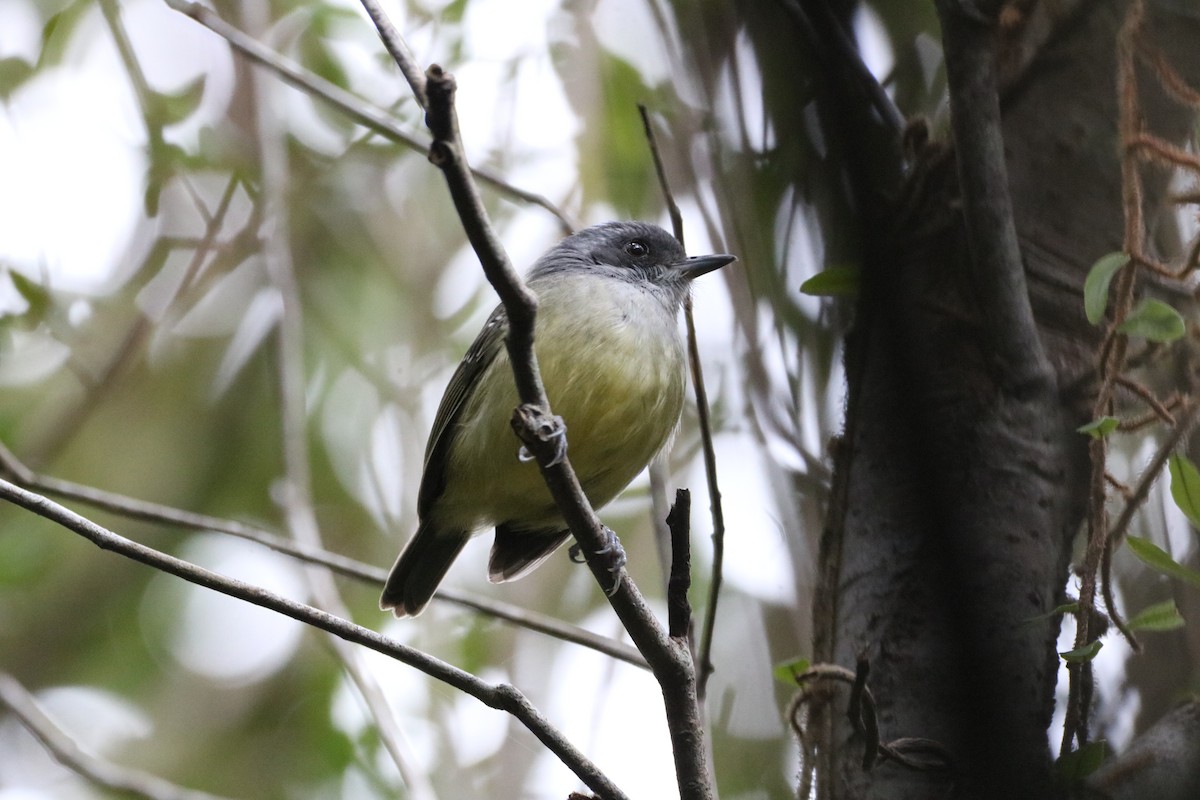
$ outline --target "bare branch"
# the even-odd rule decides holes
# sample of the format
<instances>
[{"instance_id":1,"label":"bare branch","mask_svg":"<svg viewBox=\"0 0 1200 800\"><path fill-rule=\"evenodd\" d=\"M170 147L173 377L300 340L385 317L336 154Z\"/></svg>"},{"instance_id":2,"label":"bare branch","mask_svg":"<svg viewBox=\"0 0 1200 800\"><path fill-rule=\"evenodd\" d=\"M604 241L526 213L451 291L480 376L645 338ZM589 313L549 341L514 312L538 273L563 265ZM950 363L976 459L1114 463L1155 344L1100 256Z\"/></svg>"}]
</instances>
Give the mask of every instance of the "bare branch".
<instances>
[{"instance_id":1,"label":"bare branch","mask_svg":"<svg viewBox=\"0 0 1200 800\"><path fill-rule=\"evenodd\" d=\"M407 81L415 99L422 108L426 107L425 79L417 66L411 52L402 36L375 0L359 0L371 19L385 47L391 55Z\"/></svg>"},{"instance_id":2,"label":"bare branch","mask_svg":"<svg viewBox=\"0 0 1200 800\"><path fill-rule=\"evenodd\" d=\"M790 705L788 715L791 725L806 752L810 752L809 737L800 718L801 712L819 698L825 699L821 693L824 684L837 682L851 685L851 695L848 710L851 725L864 739L863 769L870 769L878 757L883 757L907 768L918 771L952 771L955 762L949 748L935 740L913 737L901 737L886 743L880 740L875 700L867 684L869 665L866 659L860 657L853 672L836 664L815 663L794 679L800 689Z\"/></svg>"},{"instance_id":3,"label":"bare branch","mask_svg":"<svg viewBox=\"0 0 1200 800\"><path fill-rule=\"evenodd\" d=\"M713 562L708 599L704 622L701 633L698 658L699 674L697 691L701 699L705 698L708 679L715 670L711 658L718 602L723 582L723 573L725 526L720 489L717 479L716 457L711 428L708 398L699 353L690 295L685 303L685 322L687 333L688 354L693 378L692 382L696 401L713 526L712 540L713 546Z\"/></svg>"},{"instance_id":4,"label":"bare branch","mask_svg":"<svg viewBox=\"0 0 1200 800\"><path fill-rule=\"evenodd\" d=\"M604 559L595 556L609 547L605 530L594 513L558 442L539 440L538 428L554 424L532 347L537 300L513 269L491 226L468 169L459 134L454 101L456 86L453 77L434 64L426 71L427 122L434 137L429 160L443 171L460 219L488 278L504 305L510 325L506 343L521 404L514 416L514 426L528 450L534 454L560 513L587 556L587 563L636 646L643 653L662 689L675 760L676 776L682 794L697 800L713 797L704 744L705 738L697 699L695 672L686 642L668 636L623 568L612 573Z\"/></svg>"},{"instance_id":5,"label":"bare branch","mask_svg":"<svg viewBox=\"0 0 1200 800\"><path fill-rule=\"evenodd\" d=\"M860 50L835 14L828 1L800 3L795 0L783 0L782 5L799 26L807 43L814 47L820 60L825 64L829 74L840 75L838 90L849 91L862 96L881 121L897 136L905 129L906 121L895 104L864 62Z\"/></svg>"},{"instance_id":6,"label":"bare branch","mask_svg":"<svg viewBox=\"0 0 1200 800\"><path fill-rule=\"evenodd\" d=\"M288 84L327 103L355 121L387 139L419 152L428 152L429 143L404 131L390 115L330 82L300 67L231 25L205 6L191 0L165 0L171 8L190 17L223 38L236 50L253 62L271 71ZM564 233L573 232L575 225L557 206L544 196L515 187L487 169L477 168L471 171L477 179L505 195L543 208L557 218Z\"/></svg>"},{"instance_id":7,"label":"bare branch","mask_svg":"<svg viewBox=\"0 0 1200 800\"><path fill-rule=\"evenodd\" d=\"M1046 355L1033 317L1012 210L1001 128L995 59L996 16L1002 4L998 1L938 0L951 102L955 149L962 193L964 220L971 253L972 272L984 320L983 331L1011 386L1018 388L1049 388L1054 374Z\"/></svg>"},{"instance_id":8,"label":"bare branch","mask_svg":"<svg viewBox=\"0 0 1200 800\"><path fill-rule=\"evenodd\" d=\"M1142 246L1145 234L1142 181L1138 168L1138 154L1134 148L1123 146L1121 163L1122 208L1124 217L1123 250L1131 256L1131 266L1118 272L1115 290L1114 311L1099 352L1097 372L1100 381L1093 407L1093 420L1111 413L1115 386L1126 365L1128 339L1118 329L1132 308L1137 264L1143 263ZM1091 468L1087 523L1087 541L1081 575L1074 647L1085 647L1093 638L1092 622L1098 576L1111 608L1111 592L1106 588L1111 554L1111 540L1106 502L1107 439L1099 436L1088 443ZM1126 145L1140 135L1141 118L1135 69L1137 42L1145 11L1143 0L1133 0L1129 5L1117 39L1117 75L1118 131L1122 144ZM1086 743L1087 739L1093 678L1091 661L1069 664L1069 690L1060 751L1069 752L1074 742ZM1120 623L1123 633L1128 630Z\"/></svg>"},{"instance_id":9,"label":"bare branch","mask_svg":"<svg viewBox=\"0 0 1200 800\"><path fill-rule=\"evenodd\" d=\"M293 601L262 588L229 578L123 537L38 494L25 490L6 480L0 478L0 497L82 536L101 548L204 587L281 614L404 663L473 697L490 707L511 713L587 786L604 797L622 800L626 797L601 771L538 711L518 689L508 684L489 684L469 673L383 635L311 606Z\"/></svg>"},{"instance_id":10,"label":"bare branch","mask_svg":"<svg viewBox=\"0 0 1200 800\"><path fill-rule=\"evenodd\" d=\"M637 106L642 120L644 133L649 147L658 180L666 202L674 236L679 241L681 245L685 245L682 217L679 207L671 191L647 107L640 102Z\"/></svg>"},{"instance_id":11,"label":"bare branch","mask_svg":"<svg viewBox=\"0 0 1200 800\"><path fill-rule=\"evenodd\" d=\"M1108 535L1111 546L1120 545L1134 515L1148 497L1150 489L1157 480L1170 457L1190 433L1200 415L1200 402L1192 401L1185 401L1181 416L1161 444L1143 471L1117 520L1112 526Z\"/></svg>"},{"instance_id":12,"label":"bare branch","mask_svg":"<svg viewBox=\"0 0 1200 800\"><path fill-rule=\"evenodd\" d=\"M690 570L690 518L691 504L690 491L682 488L676 491L676 498L667 517L667 524L671 532L672 554L667 593L669 635L673 638L684 639L688 637L691 624L691 610L688 598L688 592L691 583Z\"/></svg>"},{"instance_id":13,"label":"bare branch","mask_svg":"<svg viewBox=\"0 0 1200 800\"><path fill-rule=\"evenodd\" d=\"M713 442L710 409L698 347L691 293L684 303L684 314L687 337L688 357L697 412L713 526L713 561L707 607L696 660L699 666L697 689L698 699L702 702L706 695L707 682L714 669L711 658L717 608L723 577L725 527L721 497L717 476L715 449ZM681 214L667 180L661 156L646 107L639 104L644 130L650 149L661 189L668 207L676 238L683 246L684 238Z\"/></svg>"},{"instance_id":14,"label":"bare branch","mask_svg":"<svg viewBox=\"0 0 1200 800\"><path fill-rule=\"evenodd\" d=\"M256 97L255 131L262 174L261 204L264 208L263 256L268 275L280 299L280 311L276 326L278 400L285 479L282 509L292 540L315 549L324 549L312 499L306 389L307 381L304 359L303 306L290 245L290 218L286 201L289 169L287 158L286 139L269 100L276 85L268 74L255 72L252 84ZM331 635L329 643L374 722L384 750L392 760L413 800L427 800L436 797L426 775L413 767L411 748L373 671L369 668L362 651L341 639ZM352 617L330 572L310 566L303 572L316 605L345 619ZM269 24L264 6L253 6L245 11L256 29L265 29Z\"/></svg>"},{"instance_id":15,"label":"bare branch","mask_svg":"<svg viewBox=\"0 0 1200 800\"><path fill-rule=\"evenodd\" d=\"M54 723L22 684L9 674L0 673L0 701L59 763L94 783L112 791L149 800L223 800L219 796L178 786L154 775L106 761L87 751Z\"/></svg>"},{"instance_id":16,"label":"bare branch","mask_svg":"<svg viewBox=\"0 0 1200 800\"><path fill-rule=\"evenodd\" d=\"M1149 388L1134 380L1124 375L1119 375L1114 378L1116 384L1141 398L1150 408L1159 420L1169 425L1175 425L1175 419L1171 414L1169 408L1157 399Z\"/></svg>"},{"instance_id":17,"label":"bare branch","mask_svg":"<svg viewBox=\"0 0 1200 800\"><path fill-rule=\"evenodd\" d=\"M381 588L386 580L387 570L333 552L300 544L267 531L241 522L187 511L35 473L22 463L0 441L0 474L8 474L16 483L24 488L82 502L128 518L183 528L220 533L250 541L302 562L323 567L339 575ZM436 592L436 598L524 628L591 649L643 669L649 668L645 660L635 648L547 615L497 600L443 587Z\"/></svg>"}]
</instances>

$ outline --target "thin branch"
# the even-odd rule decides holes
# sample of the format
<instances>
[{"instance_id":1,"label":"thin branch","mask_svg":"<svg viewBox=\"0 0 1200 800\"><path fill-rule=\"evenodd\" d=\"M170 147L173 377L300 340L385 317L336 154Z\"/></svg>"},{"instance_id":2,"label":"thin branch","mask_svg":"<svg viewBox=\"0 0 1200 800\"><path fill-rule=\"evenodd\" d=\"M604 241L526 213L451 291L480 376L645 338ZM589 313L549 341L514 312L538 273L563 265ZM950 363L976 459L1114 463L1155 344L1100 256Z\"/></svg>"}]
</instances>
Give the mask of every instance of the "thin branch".
<instances>
[{"instance_id":1,"label":"thin branch","mask_svg":"<svg viewBox=\"0 0 1200 800\"><path fill-rule=\"evenodd\" d=\"M127 33L121 20L117 0L100 0L99 5L103 16L111 34L119 56L130 81L141 112L141 118L146 128L148 143L147 151L156 158L164 143L164 135L160 115L151 112L155 94L151 88L137 59Z\"/></svg>"},{"instance_id":2,"label":"thin branch","mask_svg":"<svg viewBox=\"0 0 1200 800\"><path fill-rule=\"evenodd\" d=\"M874 704L872 699L870 713L863 714L864 696L867 690L867 682L870 671L870 663L866 655L860 655L856 661L855 678L852 685L848 713L852 724L863 733L865 741L863 761L863 770L870 770L880 749L880 735L877 716L874 711Z\"/></svg>"},{"instance_id":3,"label":"thin branch","mask_svg":"<svg viewBox=\"0 0 1200 800\"><path fill-rule=\"evenodd\" d=\"M1117 520L1111 527L1108 536L1111 547L1121 544L1134 515L1148 497L1150 491L1173 452L1178 448L1191 431L1200 416L1200 402L1191 401L1183 407L1181 416L1157 450L1145 468Z\"/></svg>"},{"instance_id":4,"label":"thin branch","mask_svg":"<svg viewBox=\"0 0 1200 800\"><path fill-rule=\"evenodd\" d=\"M415 99L422 108L426 108L425 77L416 65L415 60L403 37L391 23L386 14L375 0L359 0L371 19L382 42L408 83Z\"/></svg>"},{"instance_id":5,"label":"thin branch","mask_svg":"<svg viewBox=\"0 0 1200 800\"><path fill-rule=\"evenodd\" d=\"M220 533L256 543L301 562L320 566L342 576L380 588L385 584L387 570L330 551L306 546L242 522L195 513L35 473L22 463L0 441L0 474L7 474L23 488L85 503L128 518L183 528ZM442 587L437 591L435 598L487 615L523 628L588 648L643 669L650 669L645 660L635 648L547 615L496 600Z\"/></svg>"},{"instance_id":6,"label":"thin branch","mask_svg":"<svg viewBox=\"0 0 1200 800\"><path fill-rule=\"evenodd\" d=\"M699 667L698 694L701 699L705 698L708 680L715 669L711 659L718 602L723 582L723 573L725 526L720 489L717 479L715 449L712 435L708 400L698 348L690 295L685 302L685 322L687 333L688 356L692 371L694 388L713 526L712 540L713 548L713 561L707 606L700 638L698 661Z\"/></svg>"},{"instance_id":7,"label":"thin branch","mask_svg":"<svg viewBox=\"0 0 1200 800\"><path fill-rule=\"evenodd\" d=\"M236 50L253 62L271 71L288 84L327 103L357 123L374 131L385 138L419 152L427 152L430 146L428 142L405 132L392 117L382 110L315 74L300 67L231 25L210 9L192 0L164 0L171 8L193 19L227 41ZM544 196L514 186L486 168L475 168L471 172L477 179L509 197L541 207L556 217L564 233L572 233L575 224L557 206Z\"/></svg>"},{"instance_id":8,"label":"thin branch","mask_svg":"<svg viewBox=\"0 0 1200 800\"><path fill-rule=\"evenodd\" d=\"M1145 63L1150 67L1162 87L1180 103L1194 109L1200 109L1200 93L1190 86L1168 60L1164 52L1147 37L1139 35L1136 39L1137 51Z\"/></svg>"},{"instance_id":9,"label":"thin branch","mask_svg":"<svg viewBox=\"0 0 1200 800\"><path fill-rule=\"evenodd\" d=\"M1135 152L1124 147L1121 160L1123 227L1123 250L1131 256L1132 266L1117 273L1113 315L1100 348L1097 370L1099 385L1093 407L1093 420L1110 413L1117 379L1125 369L1128 338L1119 332L1119 327L1132 308L1136 273L1145 232L1142 185ZM1091 468L1087 523L1087 540L1081 574L1074 646L1080 649L1091 642L1098 573L1104 579L1106 553L1110 548L1109 522L1106 504L1107 438L1099 437L1088 442ZM1128 143L1140 133L1140 118L1136 74L1136 42L1144 13L1142 0L1132 0L1117 39L1117 78L1118 130L1121 143ZM1093 681L1091 661L1068 664L1069 690L1060 752L1070 752L1074 741L1087 742L1091 688Z\"/></svg>"},{"instance_id":10,"label":"thin branch","mask_svg":"<svg viewBox=\"0 0 1200 800\"><path fill-rule=\"evenodd\" d=\"M1147 133L1139 133L1123 144L1128 151L1138 153L1142 159L1168 166L1182 167L1195 174L1200 172L1200 158L1173 144Z\"/></svg>"},{"instance_id":11,"label":"thin branch","mask_svg":"<svg viewBox=\"0 0 1200 800\"><path fill-rule=\"evenodd\" d=\"M667 475L666 458L660 458L650 465L649 474L651 493L651 504L657 548L664 577L664 585L669 584L673 567L673 554L672 532L666 521L669 511L666 497ZM649 145L658 180L666 202L674 236L683 246L684 240L682 215L669 187L660 153L657 146L647 108L644 104L638 102L637 107L642 120L644 132Z\"/></svg>"},{"instance_id":12,"label":"thin branch","mask_svg":"<svg viewBox=\"0 0 1200 800\"><path fill-rule=\"evenodd\" d=\"M897 136L906 128L906 121L895 104L864 62L859 48L851 38L831 8L828 0L801 3L796 0L782 0L783 7L800 27L806 40L818 49L820 59L826 65L828 74L845 75L841 82L844 86L862 94L883 123Z\"/></svg>"},{"instance_id":13,"label":"thin branch","mask_svg":"<svg viewBox=\"0 0 1200 800\"><path fill-rule=\"evenodd\" d=\"M1162 421L1169 425L1175 425L1175 420L1169 410L1153 393L1149 388L1134 380L1123 375L1119 375L1114 379L1117 385L1128 390L1142 399L1158 417Z\"/></svg>"},{"instance_id":14,"label":"thin branch","mask_svg":"<svg viewBox=\"0 0 1200 800\"><path fill-rule=\"evenodd\" d=\"M667 179L665 169L657 143L647 107L639 102L637 106L643 125L643 129L651 154L657 177L667 205L674 236L684 246L684 235L682 217L678 204L675 200Z\"/></svg>"},{"instance_id":15,"label":"thin branch","mask_svg":"<svg viewBox=\"0 0 1200 800\"><path fill-rule=\"evenodd\" d=\"M454 104L455 80L435 64L426 72L427 122L434 137L429 159L443 171L462 224L488 278L505 307L510 326L506 343L521 404L514 416L514 426L528 450L534 454L560 513L588 557L587 563L634 642L645 657L661 687L681 794L692 800L706 800L714 795L704 747L705 738L696 693L696 676L686 641L669 638L622 566L614 573L604 558L596 556L607 548L610 540L591 507L564 452L561 420L552 418L532 346L537 299L516 274L495 235L471 177L462 147Z\"/></svg>"},{"instance_id":16,"label":"thin branch","mask_svg":"<svg viewBox=\"0 0 1200 800\"><path fill-rule=\"evenodd\" d=\"M788 719L803 748L809 750L809 737L800 719L800 713L817 699L827 683L844 683L850 686L851 697L847 712L851 726L864 740L863 769L870 769L878 755L912 770L935 772L953 771L955 758L943 743L924 738L902 737L883 743L879 736L876 702L867 684L869 665L866 659L860 657L853 672L839 665L822 663L814 664L794 678L800 690L789 706Z\"/></svg>"},{"instance_id":17,"label":"thin branch","mask_svg":"<svg viewBox=\"0 0 1200 800\"><path fill-rule=\"evenodd\" d=\"M942 24L944 53L950 94L955 148L962 194L964 220L971 254L972 273L984 322L984 331L1010 385L1017 388L1050 387L1054 373L1046 356L1033 316L1013 217L1001 127L995 62L996 18L1002 3L997 0L939 0L936 4Z\"/></svg>"},{"instance_id":18,"label":"thin branch","mask_svg":"<svg viewBox=\"0 0 1200 800\"><path fill-rule=\"evenodd\" d=\"M35 446L44 461L59 449L96 409L101 407L104 395L111 390L120 376L131 367L135 360L143 351L155 326L149 313L139 315L127 328L108 360L96 371L81 371L81 377L87 388L84 396L75 402L69 412L61 416L45 438ZM197 201L196 210L205 221L205 234L194 247L193 255L186 268L178 292L185 291L211 251L218 247L217 238L223 227L235 190L242 183L236 174L231 176L215 212L210 214L201 202ZM142 263L143 268L154 256L153 248Z\"/></svg>"},{"instance_id":19,"label":"thin branch","mask_svg":"<svg viewBox=\"0 0 1200 800\"><path fill-rule=\"evenodd\" d=\"M1100 566L1100 583L1102 595L1110 620L1120 633L1134 652L1139 654L1143 652L1140 641L1117 607L1111 571L1115 545L1111 536L1105 544Z\"/></svg>"},{"instance_id":20,"label":"thin branch","mask_svg":"<svg viewBox=\"0 0 1200 800\"><path fill-rule=\"evenodd\" d=\"M271 102L275 82L266 73L255 73L251 84L255 94L255 128L262 174L261 204L268 224L264 226L262 253L268 275L280 299L280 313L275 327L277 351L277 375L284 471L282 510L292 540L312 548L324 549L312 499L307 410L307 381L304 358L303 305L290 245L290 216L286 201L289 171L285 136ZM332 635L329 644L374 721L384 751L389 755L413 800L432 800L435 796L427 776L413 766L412 750L375 674L368 666L363 651ZM330 572L311 567L303 571L316 605L345 619L352 617ZM247 19L254 19L253 29L266 29L269 23L264 5L253 5L246 9Z\"/></svg>"},{"instance_id":21,"label":"thin branch","mask_svg":"<svg viewBox=\"0 0 1200 800\"><path fill-rule=\"evenodd\" d=\"M454 102L456 86L453 76L445 72L437 65L431 65L426 74L427 109L426 122L433 136L428 153L429 160L442 171L465 233L481 263L485 275L503 304L510 326L506 344L513 367L517 391L521 403L538 407L548 412L549 407L533 347L533 330L538 302L537 297L524 283L516 272L495 232L472 177L462 145Z\"/></svg>"},{"instance_id":22,"label":"thin branch","mask_svg":"<svg viewBox=\"0 0 1200 800\"><path fill-rule=\"evenodd\" d=\"M50 754L57 762L90 781L111 791L150 800L223 800L219 796L178 786L154 775L106 761L87 751L53 722L30 692L10 674L0 673L0 703L7 707L28 731Z\"/></svg>"},{"instance_id":23,"label":"thin branch","mask_svg":"<svg viewBox=\"0 0 1200 800\"><path fill-rule=\"evenodd\" d=\"M204 587L286 616L382 654L419 670L479 700L489 707L508 712L516 718L587 786L601 796L620 800L626 796L540 713L517 688L506 684L489 684L469 673L383 635L311 606L293 601L259 587L232 579L127 539L38 494L25 490L6 480L0 478L0 497L82 536L101 548Z\"/></svg>"},{"instance_id":24,"label":"thin branch","mask_svg":"<svg viewBox=\"0 0 1200 800\"><path fill-rule=\"evenodd\" d=\"M711 658L718 602L723 582L723 572L725 525L717 472L715 449L713 441L710 408L698 347L691 294L689 292L684 304L688 357L697 412L713 526L713 562L707 606L696 659L699 666L697 694L701 702L705 699L708 680L714 670ZM644 129L661 189L668 207L676 238L683 246L684 236L681 214L669 185L656 139L646 107L638 104Z\"/></svg>"}]
</instances>

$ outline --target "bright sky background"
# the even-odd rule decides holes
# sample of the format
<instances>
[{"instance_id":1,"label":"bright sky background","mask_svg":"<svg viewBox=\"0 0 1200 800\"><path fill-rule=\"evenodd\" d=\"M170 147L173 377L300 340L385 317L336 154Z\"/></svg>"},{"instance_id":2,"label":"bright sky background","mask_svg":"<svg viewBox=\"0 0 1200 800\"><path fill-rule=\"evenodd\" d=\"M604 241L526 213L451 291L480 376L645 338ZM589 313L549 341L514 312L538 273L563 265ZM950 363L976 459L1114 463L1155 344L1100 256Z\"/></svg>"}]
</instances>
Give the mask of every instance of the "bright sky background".
<instances>
[{"instance_id":1,"label":"bright sky background","mask_svg":"<svg viewBox=\"0 0 1200 800\"><path fill-rule=\"evenodd\" d=\"M46 71L17 90L0 109L0 262L53 290L79 295L77 319L86 319L92 299L118 288L156 236L169 232L143 214L145 132L133 91L97 7L88 12L60 67ZM511 135L524 153L508 179L556 199L570 193L576 175L572 139L581 123L572 113L547 53L549 39L558 23L555 0L513 4L507 0L473 0L463 21L469 63L453 65L460 87L458 109L468 152L483 153L496 146L494 120L505 97L538 99L538 116L515 115ZM587 651L573 650L554 668L578 677L543 699L544 709L635 797L669 797L676 791L671 770L643 767L671 763L657 685L642 671L612 665ZM301 639L299 625L164 576L150 584L143 610L143 625L174 627L169 657L193 672L233 686L264 679L290 659ZM206 84L201 108L185 122L167 130L169 140L192 148L203 126L220 123L233 87L233 60L226 42L157 0L122 2L121 14L142 68L155 90L175 91L203 74ZM748 424L717 439L722 463L738 466L721 476L726 513L739 521L738 542L727 550L726 580L753 598L790 603L796 598L782 532L765 493L767 465ZM599 0L591 19L602 44L635 65L650 84L668 79L657 27L640 1ZM203 539L183 555L232 576L245 578L303 600L303 582L294 564L231 539L216 536ZM735 369L729 337L733 324L723 283L710 279L698 285L696 301L703 349L716 376ZM395 93L396 73L380 65L375 34L365 25L339 45L339 56L354 67L360 95L381 100ZM271 101L284 113L286 126L312 147L335 153L343 146L341 135L325 126L308 99L281 84ZM41 34L39 18L26 0L8 0L0 14L0 55L37 59ZM460 703L465 761L481 760L499 748L508 720L465 696ZM504 235L515 264L530 264L555 233L549 216L536 212L519 215ZM430 680L373 656L398 712L420 711ZM465 299L464 281L482 280L473 254L464 248L449 261L438 297L448 315ZM94 696L86 705L115 719L138 719L137 709L94 689L77 687L42 693L62 708L67 697ZM734 683L758 684L771 664L737 658L714 681L715 695ZM561 797L577 786L575 778L546 753L538 756L545 797ZM767 653L763 629L729 625L725 646L744 652ZM734 705L733 723L743 735L782 736L780 720L741 715ZM393 429L381 422L368 439L376 443L372 457L395 469ZM576 693L580 683L608 682L607 706L580 709ZM370 723L349 688L337 713L348 730ZM214 335L239 322L200 315L177 332ZM546 666L532 662L486 677L529 685ZM0 315L22 312L24 301L0 270ZM381 518L395 518L400 498L385 493L359 496ZM95 744L101 752L131 736L149 735L146 725L113 724L109 740ZM443 59L423 30L409 40L420 63ZM401 640L412 638L413 625L380 618L376 624ZM696 509L708 508L700 468L685 478L694 488ZM692 252L711 250L700 223L690 225ZM708 558L707 516L698 514L696 548ZM7 800L23 782L0 770L0 795ZM369 387L345 385L345 402L367 402ZM57 369L67 354L57 350L58 357L38 359L41 370ZM744 72L746 98L760 94L752 72ZM524 55L513 81L504 66L517 54ZM406 20L393 3L384 3L403 32ZM30 798L47 785L26 775ZM593 624L614 634L613 621L605 615ZM265 37L291 35L287 22ZM738 601L729 600L727 620L733 621ZM630 714L647 724L629 726Z\"/></svg>"}]
</instances>

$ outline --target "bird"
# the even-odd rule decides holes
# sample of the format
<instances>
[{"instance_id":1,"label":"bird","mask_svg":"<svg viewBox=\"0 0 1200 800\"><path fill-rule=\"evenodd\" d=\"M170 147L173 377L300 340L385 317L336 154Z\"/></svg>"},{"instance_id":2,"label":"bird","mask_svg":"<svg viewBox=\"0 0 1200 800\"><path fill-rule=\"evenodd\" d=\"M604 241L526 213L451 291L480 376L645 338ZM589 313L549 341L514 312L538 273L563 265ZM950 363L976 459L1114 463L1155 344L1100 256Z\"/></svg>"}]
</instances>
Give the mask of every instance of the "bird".
<instances>
[{"instance_id":1,"label":"bird","mask_svg":"<svg viewBox=\"0 0 1200 800\"><path fill-rule=\"evenodd\" d=\"M571 462L589 502L598 510L617 496L668 444L678 427L684 400L686 361L677 319L694 279L737 260L728 253L688 257L679 241L658 225L624 220L596 225L567 236L538 258L525 280L539 300L534 329L534 349L551 409L564 421ZM417 505L419 523L388 575L379 606L403 618L422 613L455 559L474 534L491 526L496 530L488 564L488 579L495 584L523 576L546 559L571 536L535 463L525 456L509 422L519 402L505 342L509 322L502 304L492 312L452 376L439 405L427 443Z\"/></svg>"}]
</instances>

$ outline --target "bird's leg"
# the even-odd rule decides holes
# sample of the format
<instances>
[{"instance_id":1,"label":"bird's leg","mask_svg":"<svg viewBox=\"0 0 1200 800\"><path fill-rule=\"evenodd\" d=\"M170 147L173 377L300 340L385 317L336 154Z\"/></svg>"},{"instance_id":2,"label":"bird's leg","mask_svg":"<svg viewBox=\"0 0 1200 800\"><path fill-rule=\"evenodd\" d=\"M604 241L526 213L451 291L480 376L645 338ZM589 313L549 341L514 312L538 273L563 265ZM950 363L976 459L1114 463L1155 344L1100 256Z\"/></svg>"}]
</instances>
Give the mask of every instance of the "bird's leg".
<instances>
[{"instance_id":1,"label":"bird's leg","mask_svg":"<svg viewBox=\"0 0 1200 800\"><path fill-rule=\"evenodd\" d=\"M595 556L604 558L606 562L605 566L614 577L614 583L607 593L611 597L619 589L621 582L621 571L627 563L627 555L615 532L607 526L603 526L606 543L601 549L595 552ZM571 545L568 551L569 558L575 563L586 563L581 546L576 542Z\"/></svg>"},{"instance_id":2,"label":"bird's leg","mask_svg":"<svg viewBox=\"0 0 1200 800\"><path fill-rule=\"evenodd\" d=\"M542 445L553 446L553 454L544 466L550 467L562 462L567 454L566 425L562 418L556 415L546 415L539 407L527 404L519 407L514 413L513 426L524 441L528 442L529 438L535 439ZM526 444L522 444L518 452L518 459L524 462L532 460L536 457Z\"/></svg>"}]
</instances>

